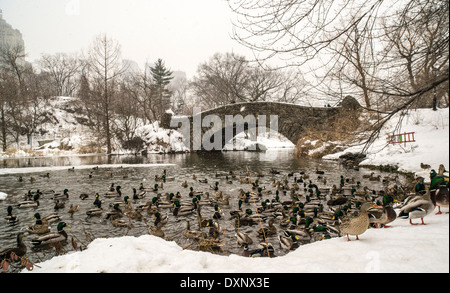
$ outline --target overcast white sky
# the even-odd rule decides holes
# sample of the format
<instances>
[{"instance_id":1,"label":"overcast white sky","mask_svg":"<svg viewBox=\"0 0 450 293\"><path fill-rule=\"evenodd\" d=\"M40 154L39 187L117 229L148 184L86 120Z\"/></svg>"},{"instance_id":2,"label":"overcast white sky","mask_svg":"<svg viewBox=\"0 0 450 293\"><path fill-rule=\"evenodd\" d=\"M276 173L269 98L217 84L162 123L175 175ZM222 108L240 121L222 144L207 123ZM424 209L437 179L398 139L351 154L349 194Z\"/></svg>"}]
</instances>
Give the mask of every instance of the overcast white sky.
<instances>
[{"instance_id":1,"label":"overcast white sky","mask_svg":"<svg viewBox=\"0 0 450 293\"><path fill-rule=\"evenodd\" d=\"M206 61L216 52L224 53L229 52L250 56L249 51L230 38L232 28L231 19L232 15L225 0L36 0L0 0L0 7L3 11L3 18L15 28L20 30L23 36L28 60L32 62L39 58L44 53L52 54L58 52L71 53L87 49L97 34L105 33L121 44L123 58L134 60L142 67L146 61L153 62L162 57L169 69L185 71L189 78L194 75L199 64Z\"/></svg>"}]
</instances>

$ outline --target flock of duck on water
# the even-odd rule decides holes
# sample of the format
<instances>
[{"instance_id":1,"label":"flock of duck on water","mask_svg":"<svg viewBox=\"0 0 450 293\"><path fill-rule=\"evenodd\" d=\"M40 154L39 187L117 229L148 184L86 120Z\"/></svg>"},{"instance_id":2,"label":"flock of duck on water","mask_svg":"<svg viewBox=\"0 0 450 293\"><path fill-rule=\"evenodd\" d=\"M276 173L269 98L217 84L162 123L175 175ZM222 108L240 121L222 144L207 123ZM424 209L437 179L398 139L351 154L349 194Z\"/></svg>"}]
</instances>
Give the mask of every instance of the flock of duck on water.
<instances>
[{"instance_id":1,"label":"flock of duck on water","mask_svg":"<svg viewBox=\"0 0 450 293\"><path fill-rule=\"evenodd\" d=\"M215 173L211 178L192 176L192 180L182 182L180 192L170 193L164 191L165 186L176 183L175 177L170 177L165 170L154 178L156 183L148 188L141 183L139 187L133 189L133 194L123 196L121 186L112 183L106 192L92 194L80 193L79 198L84 201L93 200L91 208L81 212L79 204L72 204L66 210L66 201L70 202L69 189L59 193L49 190L27 191L23 200L7 207L6 223L15 225L19 220L19 216L15 214L15 209L35 208L34 221L25 230L17 233L17 246L0 250L0 260L14 261L25 255L28 247L23 240L24 235L31 236L32 247L57 243L68 240L68 235L63 228L71 227L62 220L60 211L65 211L71 214L83 212L89 217L105 217L116 227L129 227L131 221L142 220L147 224L149 234L165 238L163 229L171 217L187 220L184 236L193 239L211 239L220 241L223 230L220 224L227 220L231 220L235 228L234 236L244 256L275 256L274 246L268 239L277 239L280 248L287 251L295 249L303 243L334 237L346 236L350 242L350 235L357 238L371 227L388 227L396 218L408 219L412 225L425 224L424 218L438 208L438 215L442 206L448 208L449 200L448 177L444 165L440 165L437 172L431 169L429 185L424 183L424 178L420 177L403 185L398 183L398 176L382 178L373 174L362 176L365 180L382 182L384 187L379 190L371 189L352 178L341 176L332 180L326 178L324 171L316 170L308 174L302 171L285 174L271 168L268 173L243 171L239 172ZM38 212L42 199L50 199L56 213L44 216ZM225 184L240 184L242 188L235 194L227 194L226 188L221 187ZM271 177L272 182L260 183L264 176ZM51 223L56 223L57 232L50 232ZM189 219L196 222L197 229L192 229ZM214 209L210 215L206 216L204 207L209 207L207 211ZM337 181L330 188L326 182ZM254 227L251 234L244 227ZM153 224L145 215L153 217ZM104 207L108 200L110 209ZM50 177L49 173L40 176ZM412 222L419 218L421 222ZM72 167L69 172L76 171Z\"/></svg>"}]
</instances>

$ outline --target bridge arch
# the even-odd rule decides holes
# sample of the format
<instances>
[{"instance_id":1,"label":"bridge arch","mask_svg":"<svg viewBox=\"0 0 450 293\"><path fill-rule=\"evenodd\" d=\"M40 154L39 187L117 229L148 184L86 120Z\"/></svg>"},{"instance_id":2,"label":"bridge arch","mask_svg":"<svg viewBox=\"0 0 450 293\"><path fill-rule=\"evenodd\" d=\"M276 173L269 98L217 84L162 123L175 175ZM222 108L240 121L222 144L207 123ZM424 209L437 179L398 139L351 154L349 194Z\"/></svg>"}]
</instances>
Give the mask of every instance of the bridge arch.
<instances>
[{"instance_id":1,"label":"bridge arch","mask_svg":"<svg viewBox=\"0 0 450 293\"><path fill-rule=\"evenodd\" d=\"M181 132L185 138L187 145L190 149L195 151L202 150L208 151L221 150L227 141L241 132L240 130L248 129L251 135L257 135L263 131L270 129L275 130L295 144L299 140L306 129L313 129L317 131L332 130L336 120L350 111L353 113L358 110L359 103L353 98L348 96L344 99L339 107L309 107L286 103L268 102L252 102L231 104L207 110L192 116L186 117L173 117L168 113L162 118L162 127L166 128L175 129Z\"/></svg>"}]
</instances>

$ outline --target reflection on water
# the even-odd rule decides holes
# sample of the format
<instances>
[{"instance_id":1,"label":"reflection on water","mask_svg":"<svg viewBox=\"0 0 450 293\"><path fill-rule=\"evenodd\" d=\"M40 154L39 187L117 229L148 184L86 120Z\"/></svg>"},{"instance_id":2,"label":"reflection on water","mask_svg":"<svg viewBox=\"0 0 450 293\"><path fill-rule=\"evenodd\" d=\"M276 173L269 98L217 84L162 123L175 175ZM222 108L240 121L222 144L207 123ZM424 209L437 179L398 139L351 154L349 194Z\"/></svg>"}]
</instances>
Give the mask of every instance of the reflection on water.
<instances>
[{"instance_id":1,"label":"reflection on water","mask_svg":"<svg viewBox=\"0 0 450 293\"><path fill-rule=\"evenodd\" d=\"M37 211L43 216L56 213L72 227L65 229L71 238L75 239L80 246L86 246L92 239L100 237L117 237L127 235L139 236L148 233L148 227L145 221L132 220L130 228L114 227L104 216L88 218L86 211L94 207L93 202L97 192L101 195L104 211L110 210L113 202L123 200L123 197L109 198L103 197L111 184L120 185L123 195L132 198L132 188L138 188L140 183L147 187L153 187L155 175L162 175L165 169L168 177L174 177L173 181L164 183L163 190L159 190L162 194L181 192L183 202L191 202L187 189L180 185L185 181L196 190L216 194L210 187L217 181L223 194L231 196L230 206L222 206L223 217L218 221L223 229L223 254L242 254L242 248L236 244L234 223L230 221L230 211L237 209L237 196L241 188L245 191L251 191L251 186L234 180L232 184L228 183L224 177L217 178L214 174L232 172L244 175L248 169L253 175L260 171L267 175L259 178L260 185L274 192L265 194L262 200L274 198L275 190L271 185L274 180L283 180L289 172L306 171L314 181L318 176L314 173L317 168L323 170L328 180L327 186L339 183L340 176L361 178L360 172L346 169L334 162L298 158L293 156L292 150L280 150L263 152L218 152L169 155L129 156L73 156L49 158L30 158L1 160L0 191L9 195L0 202L0 214L5 218L7 206L13 205L13 211L19 218L19 222L14 225L7 224L5 220L0 224L0 249L15 245L16 234L34 223L33 216ZM182 247L194 248L192 240L182 237L188 220L193 230L198 228L196 215L173 217L169 208L162 212L169 215L169 222L164 228L166 239L174 240ZM44 195L38 208L18 209L15 204L23 199L28 190L53 190L61 193L66 187L69 191L69 199L65 201L65 209L55 211L52 196ZM54 249L32 249L30 241L31 236L24 239L29 249L28 257L34 261L49 259L55 255ZM257 247L260 240L255 232L260 226L248 226L239 228L254 237L254 243L251 248ZM202 216L212 217L215 208L203 197ZM132 201L133 208L151 200L157 193L147 192L146 198ZM71 204L80 206L80 210L71 217L67 212ZM192 178L194 174L200 179L207 178L209 184L203 184ZM144 211L143 215L152 226L153 217ZM278 256L288 252L279 249L279 244L274 246ZM274 244L278 243L277 236L267 239ZM271 168L281 172L277 175L269 174ZM83 201L79 196L85 192L89 197ZM63 248L67 251L73 250L72 246L66 244ZM251 203L243 207L255 209L255 203ZM289 195L282 194L283 200L290 199ZM51 225L52 231L56 231L56 223ZM72 166L76 167L74 172L67 170ZM19 176L23 176L23 182L18 181ZM50 177L41 177L48 172ZM379 187L371 183L373 188ZM262 223L267 227L267 222ZM91 166L102 166L97 168Z\"/></svg>"}]
</instances>

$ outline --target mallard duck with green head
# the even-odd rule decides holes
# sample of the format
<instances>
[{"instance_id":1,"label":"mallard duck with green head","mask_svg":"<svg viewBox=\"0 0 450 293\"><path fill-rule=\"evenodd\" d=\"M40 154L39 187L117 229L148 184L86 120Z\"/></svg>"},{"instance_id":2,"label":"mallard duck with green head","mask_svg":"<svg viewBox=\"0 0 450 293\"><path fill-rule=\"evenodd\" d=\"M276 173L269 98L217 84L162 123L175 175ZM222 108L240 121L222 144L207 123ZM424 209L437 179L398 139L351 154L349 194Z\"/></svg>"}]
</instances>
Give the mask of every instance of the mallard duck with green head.
<instances>
[{"instance_id":1,"label":"mallard duck with green head","mask_svg":"<svg viewBox=\"0 0 450 293\"><path fill-rule=\"evenodd\" d=\"M142 191L138 193L136 188L132 188L133 194L133 198L134 200L141 199L145 197L146 191Z\"/></svg>"},{"instance_id":2,"label":"mallard duck with green head","mask_svg":"<svg viewBox=\"0 0 450 293\"><path fill-rule=\"evenodd\" d=\"M278 235L278 237L281 249L286 250L292 250L299 247L299 245L297 242L299 239L296 234L288 231L284 231L282 235Z\"/></svg>"},{"instance_id":3,"label":"mallard duck with green head","mask_svg":"<svg viewBox=\"0 0 450 293\"><path fill-rule=\"evenodd\" d=\"M211 219L209 219L207 223L207 227L209 227L209 236L215 239L219 237L219 236L222 232L222 230L218 222L214 221Z\"/></svg>"},{"instance_id":4,"label":"mallard duck with green head","mask_svg":"<svg viewBox=\"0 0 450 293\"><path fill-rule=\"evenodd\" d=\"M40 193L35 193L32 201L29 200L18 202L17 205L18 208L38 207L40 203L39 204Z\"/></svg>"},{"instance_id":5,"label":"mallard duck with green head","mask_svg":"<svg viewBox=\"0 0 450 293\"><path fill-rule=\"evenodd\" d=\"M33 219L36 219L36 223L26 228L26 231L31 234L44 234L50 232L49 224L47 220L42 220L40 215L39 213L35 213L33 217Z\"/></svg>"},{"instance_id":6,"label":"mallard duck with green head","mask_svg":"<svg viewBox=\"0 0 450 293\"><path fill-rule=\"evenodd\" d=\"M89 211L86 211L87 216L90 217L95 216L99 216L103 214L103 210L101 206L102 204L103 203L99 200L95 202L95 206L97 207L87 210Z\"/></svg>"},{"instance_id":7,"label":"mallard duck with green head","mask_svg":"<svg viewBox=\"0 0 450 293\"><path fill-rule=\"evenodd\" d=\"M214 206L214 210L213 219L220 219L222 217L222 213L220 208L218 204L215 204Z\"/></svg>"},{"instance_id":8,"label":"mallard duck with green head","mask_svg":"<svg viewBox=\"0 0 450 293\"><path fill-rule=\"evenodd\" d=\"M174 207L172 211L173 215L176 216L185 216L190 215L195 211L196 207L195 205L182 206L179 200L175 200L174 203Z\"/></svg>"},{"instance_id":9,"label":"mallard duck with green head","mask_svg":"<svg viewBox=\"0 0 450 293\"><path fill-rule=\"evenodd\" d=\"M121 218L123 216L123 212L120 208L120 205L118 204L114 204L113 209L110 211L106 212L106 219L114 219Z\"/></svg>"},{"instance_id":10,"label":"mallard duck with green head","mask_svg":"<svg viewBox=\"0 0 450 293\"><path fill-rule=\"evenodd\" d=\"M163 215L159 212L156 212L154 215L154 225L157 226L159 222L160 223L163 225L165 225L168 221L168 217L167 215Z\"/></svg>"},{"instance_id":11,"label":"mallard duck with green head","mask_svg":"<svg viewBox=\"0 0 450 293\"><path fill-rule=\"evenodd\" d=\"M55 193L52 198L52 199L57 200L64 200L69 199L69 191L66 187L66 189L64 189L62 194L60 193Z\"/></svg>"},{"instance_id":12,"label":"mallard duck with green head","mask_svg":"<svg viewBox=\"0 0 450 293\"><path fill-rule=\"evenodd\" d=\"M30 241L34 246L38 246L50 244L67 240L68 235L67 234L64 230L65 227L70 227L69 225L64 222L60 222L57 226L57 232L55 233L50 233L36 238Z\"/></svg>"},{"instance_id":13,"label":"mallard duck with green head","mask_svg":"<svg viewBox=\"0 0 450 293\"><path fill-rule=\"evenodd\" d=\"M121 197L122 195L121 187L122 186L118 185L115 187L115 191L112 191L106 192L104 196L109 198L114 197Z\"/></svg>"},{"instance_id":14,"label":"mallard duck with green head","mask_svg":"<svg viewBox=\"0 0 450 293\"><path fill-rule=\"evenodd\" d=\"M7 217L6 215L5 219L8 223L13 224L18 222L18 217L12 213L13 209L13 208L10 204L7 208Z\"/></svg>"}]
</instances>

